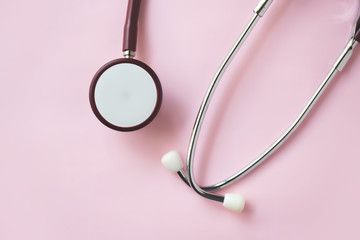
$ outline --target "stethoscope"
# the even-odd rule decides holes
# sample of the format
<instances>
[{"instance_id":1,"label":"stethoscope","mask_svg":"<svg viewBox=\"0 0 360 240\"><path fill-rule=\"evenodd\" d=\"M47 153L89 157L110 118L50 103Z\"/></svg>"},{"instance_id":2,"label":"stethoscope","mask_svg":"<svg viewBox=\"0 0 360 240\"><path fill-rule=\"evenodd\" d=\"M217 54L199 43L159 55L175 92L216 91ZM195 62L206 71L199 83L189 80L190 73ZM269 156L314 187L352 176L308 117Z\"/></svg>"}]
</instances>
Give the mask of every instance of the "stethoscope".
<instances>
[{"instance_id":1,"label":"stethoscope","mask_svg":"<svg viewBox=\"0 0 360 240\"><path fill-rule=\"evenodd\" d=\"M93 111L98 119L107 126L113 129L121 131L131 131L139 129L150 123L159 111L162 99L162 90L160 82L154 71L146 64L134 59L136 49L137 25L141 0L129 0L124 35L123 49L124 58L114 60L106 64L95 74L90 87L90 103ZM202 124L214 92L222 76L232 60L258 21L265 13L271 4L273 0L260 0L254 11L254 15L222 63L215 75L209 87L198 112L191 136L186 161L186 174L183 168L183 163L179 154L175 151L168 152L161 158L163 166L176 173L189 186L202 197L222 203L225 208L237 212L243 211L246 202L242 195L233 193L222 195L214 194L213 191L223 188L240 179L254 169L279 148L281 144L285 142L305 118L328 85L337 73L343 69L351 56L354 48L360 41L360 10L351 36L345 48L338 58L328 74L308 102L305 107L288 129L267 149L259 156L242 169L226 179L216 184L209 186L199 186L194 179L193 163L197 142Z\"/></svg>"}]
</instances>

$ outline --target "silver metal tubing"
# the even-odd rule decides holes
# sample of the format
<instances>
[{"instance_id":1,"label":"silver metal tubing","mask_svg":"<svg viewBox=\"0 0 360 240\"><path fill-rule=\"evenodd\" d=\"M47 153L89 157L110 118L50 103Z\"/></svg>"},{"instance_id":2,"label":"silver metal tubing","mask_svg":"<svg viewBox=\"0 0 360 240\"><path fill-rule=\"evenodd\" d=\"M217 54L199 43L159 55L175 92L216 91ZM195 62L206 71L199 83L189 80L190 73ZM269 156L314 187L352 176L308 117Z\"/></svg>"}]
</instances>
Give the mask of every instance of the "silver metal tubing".
<instances>
[{"instance_id":1,"label":"silver metal tubing","mask_svg":"<svg viewBox=\"0 0 360 240\"><path fill-rule=\"evenodd\" d=\"M213 79L209 87L199 110L193 129L189 145L186 164L187 175L186 177L183 171L178 172L179 176L183 179L184 182L191 186L194 190L196 192L203 197L220 202L224 202L224 196L219 195L211 193L205 191L195 182L193 170L193 160L195 152L197 141L204 118L212 97L219 81L232 60L260 18L265 12L269 6L271 2L270 0L260 0L259 4L254 11L254 15L230 51L218 70Z\"/></svg>"},{"instance_id":2,"label":"silver metal tubing","mask_svg":"<svg viewBox=\"0 0 360 240\"><path fill-rule=\"evenodd\" d=\"M260 0L260 1L254 10L254 13L258 14L261 18L262 17L270 6L273 0Z\"/></svg>"},{"instance_id":3,"label":"silver metal tubing","mask_svg":"<svg viewBox=\"0 0 360 240\"><path fill-rule=\"evenodd\" d=\"M199 187L203 192L208 191L213 191L224 187L238 180L244 176L255 168L279 148L296 129L304 119L310 111L319 98L338 71L341 71L348 61L351 56L353 49L358 43L352 36L350 40L344 50L338 58L330 71L306 105L305 107L288 129L267 149L258 157L241 170L236 173L230 177L214 185L210 186L203 187ZM196 140L198 134L199 124L194 126L194 131L191 144L189 149L190 159L190 164L193 157L195 146L194 140Z\"/></svg>"},{"instance_id":4,"label":"silver metal tubing","mask_svg":"<svg viewBox=\"0 0 360 240\"><path fill-rule=\"evenodd\" d=\"M277 150L296 129L304 119L310 111L319 98L338 71L341 71L349 59L351 55L353 49L358 43L352 38L351 39L339 57L326 77L308 102L305 107L299 115L287 130L267 149L257 158L241 170L235 174L228 178L212 186L207 187L203 187L204 190L211 191L222 188L228 185L244 176L252 170L261 163L273 153Z\"/></svg>"}]
</instances>

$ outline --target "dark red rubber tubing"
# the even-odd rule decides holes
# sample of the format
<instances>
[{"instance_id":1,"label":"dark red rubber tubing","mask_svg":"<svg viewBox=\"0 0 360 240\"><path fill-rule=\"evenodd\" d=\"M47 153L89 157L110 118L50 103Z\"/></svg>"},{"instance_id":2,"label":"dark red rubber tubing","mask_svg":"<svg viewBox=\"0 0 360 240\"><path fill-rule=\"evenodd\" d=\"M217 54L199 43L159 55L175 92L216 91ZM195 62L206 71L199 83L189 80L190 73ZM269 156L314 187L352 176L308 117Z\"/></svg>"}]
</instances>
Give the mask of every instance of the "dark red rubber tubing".
<instances>
[{"instance_id":1,"label":"dark red rubber tubing","mask_svg":"<svg viewBox=\"0 0 360 240\"><path fill-rule=\"evenodd\" d=\"M126 20L124 28L123 49L123 51L127 50L131 50L135 52L136 52L137 35L138 29L138 22L139 14L140 10L141 0L129 0L128 2L128 6Z\"/></svg>"}]
</instances>

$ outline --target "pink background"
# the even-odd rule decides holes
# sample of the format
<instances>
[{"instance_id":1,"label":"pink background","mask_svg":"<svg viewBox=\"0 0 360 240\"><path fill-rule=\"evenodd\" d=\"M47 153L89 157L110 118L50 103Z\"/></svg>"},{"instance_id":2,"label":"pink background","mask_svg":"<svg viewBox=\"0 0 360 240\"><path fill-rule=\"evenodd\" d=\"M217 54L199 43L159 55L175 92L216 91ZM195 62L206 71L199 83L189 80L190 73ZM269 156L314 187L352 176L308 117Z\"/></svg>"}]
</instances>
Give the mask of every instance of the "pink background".
<instances>
[{"instance_id":1,"label":"pink background","mask_svg":"<svg viewBox=\"0 0 360 240\"><path fill-rule=\"evenodd\" d=\"M220 192L241 192L247 199L246 209L241 215L225 210L220 204L200 198L160 164L160 157L168 151L175 148L185 157L192 127L198 108L211 79L230 48L251 17L258 0L192 1L144 0L141 12L137 58L150 65L162 81L164 100L158 116L148 127L134 133L120 133L106 128L93 116L88 99L88 88L93 75L104 63L122 56L122 34L127 0L70 1L17 0L0 2L0 70L1 74L0 103L1 114L0 139L0 240L34 239L39 240L88 239L215 239L232 237L240 239L359 239L360 192L359 128L360 48L356 49L347 67L334 80L304 123L285 145L255 171L231 187ZM255 29L220 83L204 124L196 154L195 172L199 183L212 184L232 174L257 156L279 136L295 118L325 76L348 41L358 4L358 0L274 0L273 4Z\"/></svg>"}]
</instances>

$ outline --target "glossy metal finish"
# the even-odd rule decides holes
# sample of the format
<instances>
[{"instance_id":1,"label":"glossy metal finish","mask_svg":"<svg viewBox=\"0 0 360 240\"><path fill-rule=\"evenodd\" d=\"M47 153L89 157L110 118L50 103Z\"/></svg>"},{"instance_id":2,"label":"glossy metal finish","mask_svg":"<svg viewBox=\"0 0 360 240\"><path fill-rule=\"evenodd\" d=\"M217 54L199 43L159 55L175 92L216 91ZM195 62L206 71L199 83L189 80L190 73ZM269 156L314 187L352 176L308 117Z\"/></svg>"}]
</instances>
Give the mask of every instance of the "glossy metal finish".
<instances>
[{"instance_id":1,"label":"glossy metal finish","mask_svg":"<svg viewBox=\"0 0 360 240\"><path fill-rule=\"evenodd\" d=\"M131 50L126 50L123 52L123 56L126 58L134 58L135 56L135 52Z\"/></svg>"},{"instance_id":2,"label":"glossy metal finish","mask_svg":"<svg viewBox=\"0 0 360 240\"><path fill-rule=\"evenodd\" d=\"M182 170L178 172L179 176L189 185L200 195L206 198L217 201L223 202L224 196L219 195L207 192L196 184L194 177L193 170L193 160L195 152L197 140L199 135L202 123L214 92L219 81L232 60L262 15L266 10L269 6L272 1L268 0L261 0L258 5L254 11L255 13L244 31L236 42L223 62L214 77L207 92L199 110L193 129L190 141L188 152L186 165L187 167L187 177Z\"/></svg>"},{"instance_id":3,"label":"glossy metal finish","mask_svg":"<svg viewBox=\"0 0 360 240\"><path fill-rule=\"evenodd\" d=\"M338 71L341 71L346 64L352 54L353 48L359 43L352 37L343 51L324 80L309 101L303 110L287 130L267 149L263 152L260 156L250 163L244 168L228 178L218 183L211 186L205 186L200 188L205 191L213 191L224 187L238 180L244 176L252 170L261 163L279 148L286 140L291 135L304 119L307 115L316 102L330 82L334 77ZM178 173L187 185L190 185L185 177L183 171Z\"/></svg>"},{"instance_id":4,"label":"glossy metal finish","mask_svg":"<svg viewBox=\"0 0 360 240\"><path fill-rule=\"evenodd\" d=\"M351 39L340 56L336 61L331 70L316 91L300 114L286 131L267 149L257 158L249 164L244 168L230 177L212 186L203 187L204 190L211 191L222 188L228 185L244 176L248 173L255 168L279 148L296 129L304 119L310 111L321 95L338 71L341 71L346 63L350 57L353 49L358 43L352 38Z\"/></svg>"},{"instance_id":5,"label":"glossy metal finish","mask_svg":"<svg viewBox=\"0 0 360 240\"><path fill-rule=\"evenodd\" d=\"M254 10L254 14L255 13L261 17L262 17L270 6L273 0L261 0L258 4Z\"/></svg>"},{"instance_id":6,"label":"glossy metal finish","mask_svg":"<svg viewBox=\"0 0 360 240\"><path fill-rule=\"evenodd\" d=\"M216 74L209 88L198 113L194 126L189 146L187 158L187 177L183 170L179 171L178 174L185 183L190 186L200 195L206 198L221 202L225 199L223 196L211 193L208 192L220 189L240 179L255 168L279 148L291 135L305 118L319 98L338 71L342 70L351 56L354 48L358 43L355 30L344 50L338 58L330 71L306 105L302 111L291 125L277 140L258 157L242 169L228 178L214 185L205 187L197 185L194 179L193 168L193 160L200 129L212 96L219 81L232 59L243 43L260 17L264 14L261 9L267 9L271 1L260 1L263 5L259 6L254 10L255 14L245 30L233 47Z\"/></svg>"}]
</instances>

